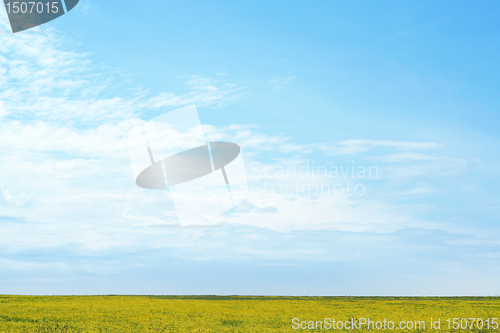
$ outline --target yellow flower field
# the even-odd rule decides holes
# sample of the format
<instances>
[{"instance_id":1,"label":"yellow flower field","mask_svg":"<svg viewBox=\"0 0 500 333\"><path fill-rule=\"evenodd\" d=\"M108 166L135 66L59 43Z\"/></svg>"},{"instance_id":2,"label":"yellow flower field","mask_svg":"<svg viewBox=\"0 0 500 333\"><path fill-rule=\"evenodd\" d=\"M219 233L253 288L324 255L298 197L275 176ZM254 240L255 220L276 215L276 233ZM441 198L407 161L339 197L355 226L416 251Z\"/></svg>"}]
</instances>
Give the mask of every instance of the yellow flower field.
<instances>
[{"instance_id":1,"label":"yellow flower field","mask_svg":"<svg viewBox=\"0 0 500 333\"><path fill-rule=\"evenodd\" d=\"M26 296L0 296L0 332L325 332L329 331L384 332L500 332L499 322L500 312L500 298L476 298L340 297L299 297L191 296L47 296L40 297Z\"/></svg>"}]
</instances>

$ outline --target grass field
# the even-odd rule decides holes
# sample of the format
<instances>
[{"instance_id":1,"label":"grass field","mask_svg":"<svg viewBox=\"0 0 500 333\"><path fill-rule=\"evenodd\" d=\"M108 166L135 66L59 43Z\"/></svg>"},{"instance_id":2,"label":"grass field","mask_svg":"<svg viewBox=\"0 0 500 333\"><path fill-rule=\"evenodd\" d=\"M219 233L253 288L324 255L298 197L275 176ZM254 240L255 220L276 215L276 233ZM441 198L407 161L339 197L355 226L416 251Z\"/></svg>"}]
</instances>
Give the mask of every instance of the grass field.
<instances>
[{"instance_id":1,"label":"grass field","mask_svg":"<svg viewBox=\"0 0 500 333\"><path fill-rule=\"evenodd\" d=\"M500 332L500 328L495 325L499 320L492 320L500 317L500 298L427 298L363 297L253 297L231 296L227 297L209 296L47 296L40 297L26 296L0 296L0 332L292 332L303 331L310 332L333 331L333 327L328 329L330 325L340 325L339 321L350 326L354 324L354 328L347 329L335 329L335 331L414 332ZM440 318L441 329L431 328L431 317L433 322ZM371 319L370 329L361 326L363 319ZM453 318L457 318L455 326L462 326L453 330ZM394 322L394 328L390 329L390 322ZM312 327L317 325L317 329L306 329ZM411 325L414 329L406 329ZM404 325L399 328L402 320Z\"/></svg>"}]
</instances>

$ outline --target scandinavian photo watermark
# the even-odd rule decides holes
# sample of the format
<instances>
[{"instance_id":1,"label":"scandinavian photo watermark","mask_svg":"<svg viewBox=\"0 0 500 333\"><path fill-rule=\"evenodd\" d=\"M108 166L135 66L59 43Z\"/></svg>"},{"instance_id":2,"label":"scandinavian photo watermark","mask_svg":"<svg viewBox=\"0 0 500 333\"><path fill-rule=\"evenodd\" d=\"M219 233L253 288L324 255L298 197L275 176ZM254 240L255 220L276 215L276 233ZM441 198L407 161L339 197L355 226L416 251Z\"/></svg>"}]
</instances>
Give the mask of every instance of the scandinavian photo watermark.
<instances>
[{"instance_id":1,"label":"scandinavian photo watermark","mask_svg":"<svg viewBox=\"0 0 500 333\"><path fill-rule=\"evenodd\" d=\"M454 330L479 330L486 329L499 330L498 318L451 318L443 319L439 318L426 320L388 320L384 318L383 320L373 320L369 318L352 318L345 320L336 320L333 318L325 318L322 320L302 320L298 318L293 318L291 327L295 330L387 330L439 330L443 329Z\"/></svg>"},{"instance_id":2,"label":"scandinavian photo watermark","mask_svg":"<svg viewBox=\"0 0 500 333\"><path fill-rule=\"evenodd\" d=\"M351 165L320 165L313 161L309 160L304 163L299 165L275 165L262 167L260 163L255 162L250 165L252 180L250 183L250 188L260 194L289 195L307 196L312 198L320 196L363 196L366 192L366 187L365 182L371 180L379 179L379 167L372 165L356 165L355 161L351 161Z\"/></svg>"}]
</instances>

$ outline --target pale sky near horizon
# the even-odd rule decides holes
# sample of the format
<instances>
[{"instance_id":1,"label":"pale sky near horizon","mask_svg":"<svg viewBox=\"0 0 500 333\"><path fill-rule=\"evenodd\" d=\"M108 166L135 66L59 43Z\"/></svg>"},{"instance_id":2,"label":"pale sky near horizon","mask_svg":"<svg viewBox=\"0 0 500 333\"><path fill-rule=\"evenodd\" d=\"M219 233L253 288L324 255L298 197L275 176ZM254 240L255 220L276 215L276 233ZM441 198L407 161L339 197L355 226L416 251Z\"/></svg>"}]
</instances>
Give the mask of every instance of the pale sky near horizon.
<instances>
[{"instance_id":1,"label":"pale sky near horizon","mask_svg":"<svg viewBox=\"0 0 500 333\"><path fill-rule=\"evenodd\" d=\"M0 12L0 294L184 294L337 295L500 295L500 263L499 81L500 75L500 3L493 1L337 1L163 1L147 2L82 0L70 13L39 27L12 35L4 8ZM208 138L240 144L245 161L249 188L248 200L231 212L222 215L217 226L206 228L180 228L168 191L149 191L135 187L127 146L128 133L134 124L194 103Z\"/></svg>"}]
</instances>

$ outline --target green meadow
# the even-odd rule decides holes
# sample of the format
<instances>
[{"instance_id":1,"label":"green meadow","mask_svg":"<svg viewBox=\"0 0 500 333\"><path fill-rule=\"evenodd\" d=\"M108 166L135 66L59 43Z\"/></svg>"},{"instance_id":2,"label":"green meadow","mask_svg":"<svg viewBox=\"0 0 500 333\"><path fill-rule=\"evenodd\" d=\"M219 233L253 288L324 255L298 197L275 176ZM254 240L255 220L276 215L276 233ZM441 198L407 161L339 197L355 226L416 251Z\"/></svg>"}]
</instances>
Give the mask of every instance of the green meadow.
<instances>
[{"instance_id":1,"label":"green meadow","mask_svg":"<svg viewBox=\"0 0 500 333\"><path fill-rule=\"evenodd\" d=\"M215 296L6 296L0 296L0 332L318 332L335 331L350 332L499 332L500 301L498 297L456 297L451 298L425 297L275 297Z\"/></svg>"}]
</instances>

